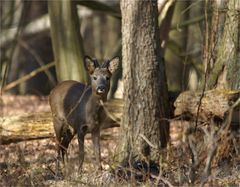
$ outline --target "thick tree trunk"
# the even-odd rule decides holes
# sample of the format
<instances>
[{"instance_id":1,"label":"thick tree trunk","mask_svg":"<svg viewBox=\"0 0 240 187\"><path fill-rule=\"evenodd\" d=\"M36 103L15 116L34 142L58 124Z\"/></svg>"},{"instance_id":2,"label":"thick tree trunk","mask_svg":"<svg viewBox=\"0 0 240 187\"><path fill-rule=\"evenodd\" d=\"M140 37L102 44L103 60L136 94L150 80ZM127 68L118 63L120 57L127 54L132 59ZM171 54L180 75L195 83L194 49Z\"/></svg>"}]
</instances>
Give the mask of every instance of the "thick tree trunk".
<instances>
[{"instance_id":1,"label":"thick tree trunk","mask_svg":"<svg viewBox=\"0 0 240 187\"><path fill-rule=\"evenodd\" d=\"M64 0L60 1L48 1L49 12L51 24L51 31L52 41L58 79L60 81L66 80L70 79L80 81L84 83L88 83L88 78L86 73L84 69L83 60L84 51L82 41L82 39L80 35L80 31L77 12L77 8L74 2L70 0Z\"/></svg>"},{"instance_id":2,"label":"thick tree trunk","mask_svg":"<svg viewBox=\"0 0 240 187\"><path fill-rule=\"evenodd\" d=\"M157 18L157 1L148 1L136 0L132 1L126 0L121 1L122 20L123 68L124 90L124 106L122 124L122 137L120 145L120 161L127 161L133 158L140 160L144 159L158 161L160 147L165 147L169 137L169 125L167 121L160 118L169 118L167 87L163 61L160 55L160 45L159 32Z\"/></svg>"}]
</instances>

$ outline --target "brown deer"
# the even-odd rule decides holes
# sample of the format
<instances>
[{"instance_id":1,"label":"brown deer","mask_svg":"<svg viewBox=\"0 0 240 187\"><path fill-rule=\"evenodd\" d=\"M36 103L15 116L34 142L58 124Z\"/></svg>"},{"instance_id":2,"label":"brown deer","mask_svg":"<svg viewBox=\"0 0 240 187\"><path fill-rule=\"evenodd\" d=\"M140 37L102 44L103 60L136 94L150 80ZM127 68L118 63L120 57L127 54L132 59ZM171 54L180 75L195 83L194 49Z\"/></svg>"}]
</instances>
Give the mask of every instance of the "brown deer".
<instances>
[{"instance_id":1,"label":"brown deer","mask_svg":"<svg viewBox=\"0 0 240 187\"><path fill-rule=\"evenodd\" d=\"M49 98L53 119L53 123L57 141L58 158L62 158L64 162L64 156L67 152L68 147L75 134L77 134L79 146L79 168L81 168L84 160L84 138L87 133L91 133L96 161L100 169L101 167L100 144L100 130L106 120L107 116L101 103L107 101L107 96L110 86L110 79L112 75L117 69L119 65L119 57L115 57L112 59L107 61L100 65L96 59L92 59L87 56L84 59L85 67L91 78L91 86L88 86L76 81L71 80L65 81L56 86L51 92Z\"/></svg>"}]
</instances>

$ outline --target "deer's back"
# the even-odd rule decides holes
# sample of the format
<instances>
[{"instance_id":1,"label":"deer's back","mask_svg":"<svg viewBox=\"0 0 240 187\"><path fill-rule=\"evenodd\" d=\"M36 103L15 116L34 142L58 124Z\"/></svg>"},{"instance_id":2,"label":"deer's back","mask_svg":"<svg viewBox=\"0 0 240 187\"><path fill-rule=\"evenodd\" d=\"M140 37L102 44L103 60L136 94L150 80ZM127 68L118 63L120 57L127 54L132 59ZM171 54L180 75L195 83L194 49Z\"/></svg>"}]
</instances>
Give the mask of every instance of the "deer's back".
<instances>
[{"instance_id":1,"label":"deer's back","mask_svg":"<svg viewBox=\"0 0 240 187\"><path fill-rule=\"evenodd\" d=\"M49 100L53 116L61 120L64 120L70 125L76 129L81 123L85 123L86 109L87 103L91 96L92 91L91 87L85 85L79 82L70 80L69 81L65 81L56 86L51 92Z\"/></svg>"}]
</instances>

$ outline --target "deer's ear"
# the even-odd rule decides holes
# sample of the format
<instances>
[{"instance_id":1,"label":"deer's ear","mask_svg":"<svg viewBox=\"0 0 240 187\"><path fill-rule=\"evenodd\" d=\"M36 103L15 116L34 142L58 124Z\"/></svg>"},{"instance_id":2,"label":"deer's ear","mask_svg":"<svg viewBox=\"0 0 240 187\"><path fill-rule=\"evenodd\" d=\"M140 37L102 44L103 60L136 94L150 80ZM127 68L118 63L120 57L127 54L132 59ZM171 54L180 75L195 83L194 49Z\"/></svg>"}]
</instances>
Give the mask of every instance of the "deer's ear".
<instances>
[{"instance_id":1,"label":"deer's ear","mask_svg":"<svg viewBox=\"0 0 240 187\"><path fill-rule=\"evenodd\" d=\"M98 60L93 60L91 57L87 56L86 57L85 55L84 60L85 67L89 74L92 74L99 65L97 61Z\"/></svg>"},{"instance_id":2,"label":"deer's ear","mask_svg":"<svg viewBox=\"0 0 240 187\"><path fill-rule=\"evenodd\" d=\"M108 68L109 72L112 74L118 69L120 62L120 58L119 57L115 57L113 58L109 61Z\"/></svg>"}]
</instances>

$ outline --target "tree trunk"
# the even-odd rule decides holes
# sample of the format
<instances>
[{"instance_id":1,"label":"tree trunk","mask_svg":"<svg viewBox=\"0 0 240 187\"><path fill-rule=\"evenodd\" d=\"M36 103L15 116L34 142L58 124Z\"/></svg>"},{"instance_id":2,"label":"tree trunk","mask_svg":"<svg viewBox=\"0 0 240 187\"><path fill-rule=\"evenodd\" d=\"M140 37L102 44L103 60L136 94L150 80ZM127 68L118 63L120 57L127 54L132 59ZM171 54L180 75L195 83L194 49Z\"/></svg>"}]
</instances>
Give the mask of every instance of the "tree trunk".
<instances>
[{"instance_id":1,"label":"tree trunk","mask_svg":"<svg viewBox=\"0 0 240 187\"><path fill-rule=\"evenodd\" d=\"M181 28L181 32L178 31L180 30L171 30L171 32L169 32L169 39L167 40L164 56L166 63L166 74L167 72L169 90L185 90L187 86L186 84L187 82L188 74L189 70L189 66L186 61L187 58L183 59L181 57L183 53L186 53L187 44L188 40L188 27L183 27L185 28ZM187 13L182 14L182 13L190 4L190 2L186 1L177 1L173 4L171 9L175 8L174 9L174 12L171 19L164 20L170 22L172 23L170 24L178 24L185 21L188 17Z\"/></svg>"},{"instance_id":2,"label":"tree trunk","mask_svg":"<svg viewBox=\"0 0 240 187\"><path fill-rule=\"evenodd\" d=\"M58 80L61 81L70 79L80 81L84 83L88 83L88 78L86 73L84 69L83 59L84 51L82 41L80 34L79 21L78 22L77 8L74 1L69 0L64 0L60 1L48 1L49 12L51 24L51 33L55 60Z\"/></svg>"},{"instance_id":3,"label":"tree trunk","mask_svg":"<svg viewBox=\"0 0 240 187\"><path fill-rule=\"evenodd\" d=\"M135 1L121 0L122 22L123 68L124 90L124 104L122 124L122 137L119 149L120 150L120 154L119 158L121 162L128 161L133 158L139 160L145 159L149 160L158 161L159 155L159 149L166 146L169 138L169 123L161 118L169 118L167 87L165 74L164 63L160 55L160 46L159 31L157 17L157 1L151 1L133 0Z\"/></svg>"},{"instance_id":4,"label":"tree trunk","mask_svg":"<svg viewBox=\"0 0 240 187\"><path fill-rule=\"evenodd\" d=\"M213 64L212 66L210 61L210 72L207 86L210 89L216 86L219 88L236 89L240 89L240 31L240 17L238 11L240 7L240 1L236 0L229 0L225 7L215 7L217 8L221 8L226 10L225 15L225 21L223 27L223 34L219 29L217 32L213 30L213 34L218 35L218 39L221 40L214 43L217 44L217 57L214 57L210 48L207 52L211 57L209 58L214 60ZM219 25L224 23L218 22ZM213 22L212 24L217 24Z\"/></svg>"}]
</instances>

